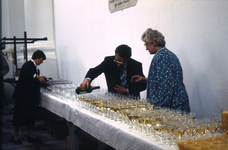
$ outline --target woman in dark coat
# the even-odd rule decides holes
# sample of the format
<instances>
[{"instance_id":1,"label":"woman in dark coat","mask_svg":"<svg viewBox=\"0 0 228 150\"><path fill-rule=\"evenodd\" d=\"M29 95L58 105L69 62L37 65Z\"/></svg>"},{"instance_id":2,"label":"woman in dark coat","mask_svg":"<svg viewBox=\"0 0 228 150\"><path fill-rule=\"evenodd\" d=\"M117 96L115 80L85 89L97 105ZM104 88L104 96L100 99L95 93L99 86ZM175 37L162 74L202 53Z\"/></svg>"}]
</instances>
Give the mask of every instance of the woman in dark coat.
<instances>
[{"instance_id":1,"label":"woman in dark coat","mask_svg":"<svg viewBox=\"0 0 228 150\"><path fill-rule=\"evenodd\" d=\"M46 58L45 54L40 50L38 50L34 52L31 60L26 62L22 67L21 70L15 91L14 90L13 98L15 99L15 103L13 119L13 124L15 128L14 133L12 137L12 141L16 144L22 144L22 143L19 138L18 133L20 127L23 126L27 126L28 128L28 134L27 138L28 142L34 142L35 140L32 136L32 127L34 126L35 122L35 106L38 105L40 92L40 84L45 82L44 76L39 76L36 67L42 63Z\"/></svg>"}]
</instances>

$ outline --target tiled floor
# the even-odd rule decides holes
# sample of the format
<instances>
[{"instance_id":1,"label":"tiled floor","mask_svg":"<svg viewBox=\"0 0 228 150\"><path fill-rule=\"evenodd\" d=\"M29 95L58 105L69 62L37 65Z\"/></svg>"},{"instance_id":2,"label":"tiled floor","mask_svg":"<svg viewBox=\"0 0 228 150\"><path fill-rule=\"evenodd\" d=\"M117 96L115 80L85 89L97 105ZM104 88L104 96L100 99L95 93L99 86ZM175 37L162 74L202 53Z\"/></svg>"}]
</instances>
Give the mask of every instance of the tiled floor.
<instances>
[{"instance_id":1,"label":"tiled floor","mask_svg":"<svg viewBox=\"0 0 228 150\"><path fill-rule=\"evenodd\" d=\"M46 150L59 149L66 150L67 148L67 142L66 137L60 138L58 139L49 134L46 126L43 119L37 119L37 120L34 127L33 133L34 137L41 140L42 142L36 144L32 144L28 142L27 141L27 128L24 127L20 129L19 133L19 137L23 144L24 145L18 145L14 144L11 140L11 137L13 133L12 117L13 115L8 113L12 110L13 106L13 102L12 101L8 101L8 103L4 108L2 111L1 120L2 118L1 127L1 149L4 150Z\"/></svg>"}]
</instances>

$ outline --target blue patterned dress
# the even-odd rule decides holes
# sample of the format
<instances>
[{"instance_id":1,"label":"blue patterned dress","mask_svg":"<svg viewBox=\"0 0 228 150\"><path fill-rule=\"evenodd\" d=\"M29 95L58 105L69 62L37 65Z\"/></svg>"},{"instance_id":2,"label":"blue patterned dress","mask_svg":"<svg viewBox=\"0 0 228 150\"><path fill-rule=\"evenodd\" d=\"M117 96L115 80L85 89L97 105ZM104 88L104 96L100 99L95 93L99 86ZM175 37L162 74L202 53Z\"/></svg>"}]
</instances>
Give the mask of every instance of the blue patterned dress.
<instances>
[{"instance_id":1,"label":"blue patterned dress","mask_svg":"<svg viewBox=\"0 0 228 150\"><path fill-rule=\"evenodd\" d=\"M189 102L188 95L183 82L183 74L181 65L178 58L177 57L173 52L169 51L166 47L162 47L154 56L150 66L147 83L147 98L150 99L150 102L156 105L158 105L164 107L181 110L186 112L190 112Z\"/></svg>"}]
</instances>

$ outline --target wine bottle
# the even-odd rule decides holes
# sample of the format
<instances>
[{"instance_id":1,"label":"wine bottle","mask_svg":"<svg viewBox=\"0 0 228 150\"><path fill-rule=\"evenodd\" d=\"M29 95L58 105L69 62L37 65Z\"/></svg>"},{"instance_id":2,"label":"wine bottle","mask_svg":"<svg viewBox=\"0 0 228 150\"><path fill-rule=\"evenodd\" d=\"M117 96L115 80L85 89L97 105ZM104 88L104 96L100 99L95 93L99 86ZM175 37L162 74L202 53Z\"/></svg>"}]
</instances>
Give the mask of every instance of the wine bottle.
<instances>
[{"instance_id":1,"label":"wine bottle","mask_svg":"<svg viewBox=\"0 0 228 150\"><path fill-rule=\"evenodd\" d=\"M77 94L81 94L90 93L95 89L100 89L100 86L90 86L89 88L85 88L85 90L83 90L79 87L77 87L75 91L76 91Z\"/></svg>"},{"instance_id":2,"label":"wine bottle","mask_svg":"<svg viewBox=\"0 0 228 150\"><path fill-rule=\"evenodd\" d=\"M43 78L45 81L46 82L53 79L50 77L51 78L47 78L43 77Z\"/></svg>"}]
</instances>

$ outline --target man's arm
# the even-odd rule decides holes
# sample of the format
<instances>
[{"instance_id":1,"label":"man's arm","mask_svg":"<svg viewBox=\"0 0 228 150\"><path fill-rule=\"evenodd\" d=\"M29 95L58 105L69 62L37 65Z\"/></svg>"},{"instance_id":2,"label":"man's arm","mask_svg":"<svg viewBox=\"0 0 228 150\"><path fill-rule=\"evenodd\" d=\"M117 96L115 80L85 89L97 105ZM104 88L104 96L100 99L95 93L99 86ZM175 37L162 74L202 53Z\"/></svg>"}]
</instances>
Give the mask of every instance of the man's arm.
<instances>
[{"instance_id":1,"label":"man's arm","mask_svg":"<svg viewBox=\"0 0 228 150\"><path fill-rule=\"evenodd\" d=\"M139 62L135 62L130 64L132 65L130 66L133 74L130 76L129 83L129 93L133 95L136 93L138 93L146 89L146 82L138 83L140 82L131 82L131 78L135 75L138 75L142 77L145 77L143 73L142 65L143 64Z\"/></svg>"},{"instance_id":2,"label":"man's arm","mask_svg":"<svg viewBox=\"0 0 228 150\"><path fill-rule=\"evenodd\" d=\"M103 62L102 62L97 66L93 68L90 68L87 73L84 80L80 85L80 88L84 90L86 88L84 87L89 87L92 81L102 73L103 73L108 64L107 62L107 58L105 58Z\"/></svg>"},{"instance_id":3,"label":"man's arm","mask_svg":"<svg viewBox=\"0 0 228 150\"><path fill-rule=\"evenodd\" d=\"M105 71L106 68L110 66L108 66L109 64L107 57L99 64L99 65L93 68L90 68L85 77L86 78L90 78L92 82L92 80L93 80Z\"/></svg>"}]
</instances>

